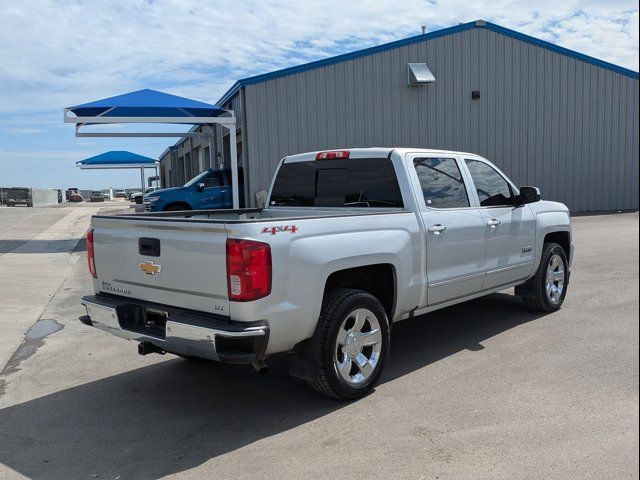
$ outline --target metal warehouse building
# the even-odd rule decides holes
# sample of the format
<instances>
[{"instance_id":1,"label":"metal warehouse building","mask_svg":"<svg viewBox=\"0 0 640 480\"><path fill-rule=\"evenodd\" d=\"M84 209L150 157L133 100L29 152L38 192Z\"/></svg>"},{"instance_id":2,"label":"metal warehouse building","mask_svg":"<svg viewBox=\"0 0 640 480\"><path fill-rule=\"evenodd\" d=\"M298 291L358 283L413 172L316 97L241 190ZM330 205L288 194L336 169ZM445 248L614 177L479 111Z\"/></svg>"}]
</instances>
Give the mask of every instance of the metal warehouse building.
<instances>
[{"instance_id":1,"label":"metal warehouse building","mask_svg":"<svg viewBox=\"0 0 640 480\"><path fill-rule=\"evenodd\" d=\"M487 22L476 21L343 55L238 81L217 103L234 111L238 121L236 140L240 165L244 168L245 204L256 205L256 192L267 188L279 160L286 154L343 147L404 146L477 152L495 163L518 184L539 186L544 198L565 202L573 212L637 209L639 192L638 97L638 73ZM161 155L161 173L165 187L179 185L206 168L228 165L229 136L220 130L203 137L186 137Z\"/></svg>"}]
</instances>

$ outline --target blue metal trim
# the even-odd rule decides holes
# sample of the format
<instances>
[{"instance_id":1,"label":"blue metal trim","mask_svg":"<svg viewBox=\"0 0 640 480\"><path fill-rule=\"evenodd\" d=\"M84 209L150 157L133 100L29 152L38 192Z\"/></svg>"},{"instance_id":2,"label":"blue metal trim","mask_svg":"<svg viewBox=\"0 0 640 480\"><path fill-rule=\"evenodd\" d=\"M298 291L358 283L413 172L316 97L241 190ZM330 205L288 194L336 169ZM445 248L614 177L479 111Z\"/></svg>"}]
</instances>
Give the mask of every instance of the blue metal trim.
<instances>
[{"instance_id":1,"label":"blue metal trim","mask_svg":"<svg viewBox=\"0 0 640 480\"><path fill-rule=\"evenodd\" d=\"M400 40L312 62L238 80L233 85L215 104L224 106L242 87L253 84L294 74L374 54L436 38L476 28L484 28L564 55L637 79L639 78L639 73L634 71L554 44L495 24L479 20Z\"/></svg>"}]
</instances>

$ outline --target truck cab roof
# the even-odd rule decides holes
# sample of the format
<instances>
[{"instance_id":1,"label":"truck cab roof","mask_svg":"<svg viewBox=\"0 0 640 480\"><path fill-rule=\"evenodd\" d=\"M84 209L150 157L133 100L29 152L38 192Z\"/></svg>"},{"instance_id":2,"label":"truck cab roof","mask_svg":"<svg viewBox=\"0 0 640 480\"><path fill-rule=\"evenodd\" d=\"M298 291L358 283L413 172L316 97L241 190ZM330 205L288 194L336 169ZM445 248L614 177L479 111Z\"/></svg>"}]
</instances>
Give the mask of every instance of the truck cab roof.
<instances>
[{"instance_id":1,"label":"truck cab roof","mask_svg":"<svg viewBox=\"0 0 640 480\"><path fill-rule=\"evenodd\" d=\"M426 154L442 154L465 155L476 157L479 155L467 152L446 150L402 147L372 147L368 148L341 148L308 152L292 155L285 157L285 162L311 161L316 159L319 154L331 152L340 152L349 151L349 158L379 158L388 157L393 151L397 151L401 155L408 153L424 152Z\"/></svg>"}]
</instances>

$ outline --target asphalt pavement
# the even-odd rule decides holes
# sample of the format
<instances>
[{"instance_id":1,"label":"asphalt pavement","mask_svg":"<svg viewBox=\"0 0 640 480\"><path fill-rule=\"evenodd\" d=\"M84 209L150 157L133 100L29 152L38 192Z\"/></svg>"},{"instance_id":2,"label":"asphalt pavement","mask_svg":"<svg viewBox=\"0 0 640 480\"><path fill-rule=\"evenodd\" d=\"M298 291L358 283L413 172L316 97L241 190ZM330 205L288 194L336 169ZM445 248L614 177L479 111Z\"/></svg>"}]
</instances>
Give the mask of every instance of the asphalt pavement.
<instances>
[{"instance_id":1,"label":"asphalt pavement","mask_svg":"<svg viewBox=\"0 0 640 480\"><path fill-rule=\"evenodd\" d=\"M225 365L158 355L138 356L135 345L78 323L80 297L91 290L82 247L66 248L66 262L39 251L38 237L64 218L42 220L42 232L32 225L31 239L20 246L45 269L63 267L61 284L48 300L39 294L41 313L28 325L22 323L24 337L0 371L0 478L63 479L246 479L354 478L497 479L638 479L638 213L574 218L575 263L566 301L561 311L547 316L527 311L509 291L394 325L390 358L381 382L372 395L348 404L319 396L288 375L284 356L272 358L270 374L258 377L250 367ZM0 315L14 311L1 301ZM0 209L0 225L6 225L5 209ZM16 300L29 289L13 290ZM6 333L0 316L0 339Z\"/></svg>"}]
</instances>

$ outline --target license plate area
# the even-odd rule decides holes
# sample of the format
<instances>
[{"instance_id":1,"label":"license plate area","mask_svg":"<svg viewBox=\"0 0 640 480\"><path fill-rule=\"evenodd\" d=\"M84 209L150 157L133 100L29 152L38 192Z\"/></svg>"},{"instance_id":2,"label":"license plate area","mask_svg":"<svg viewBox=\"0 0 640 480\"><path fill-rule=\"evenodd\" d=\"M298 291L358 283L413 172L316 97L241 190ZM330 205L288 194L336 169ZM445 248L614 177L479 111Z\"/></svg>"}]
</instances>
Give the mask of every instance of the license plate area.
<instances>
[{"instance_id":1,"label":"license plate area","mask_svg":"<svg viewBox=\"0 0 640 480\"><path fill-rule=\"evenodd\" d=\"M141 305L130 304L117 306L118 320L122 329L139 333L163 339L166 337L166 324L168 317L168 312L160 309L145 307Z\"/></svg>"}]
</instances>

